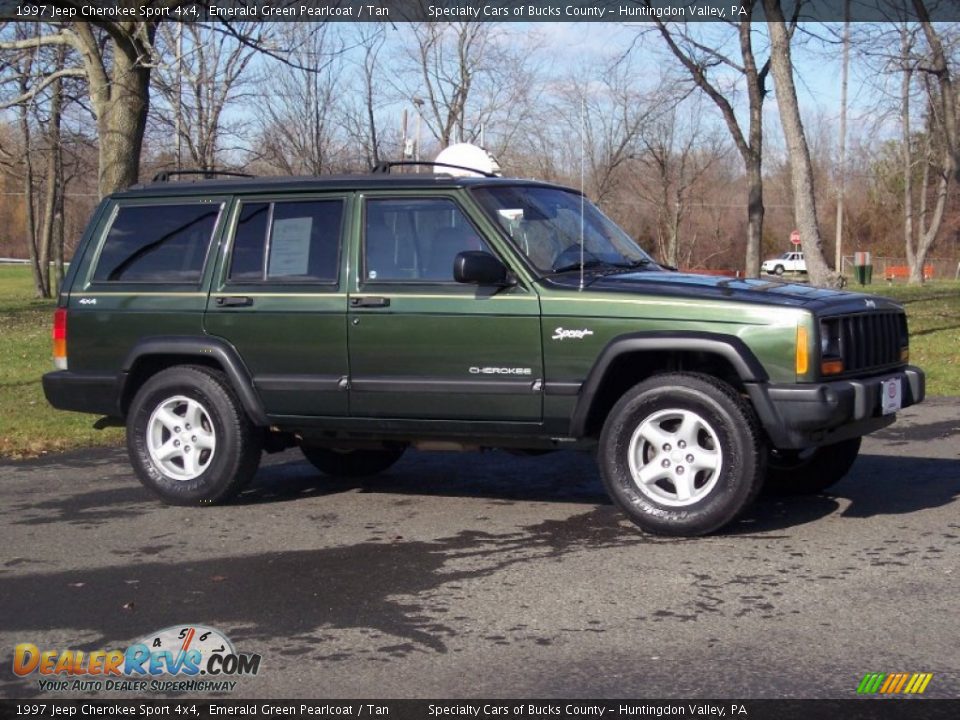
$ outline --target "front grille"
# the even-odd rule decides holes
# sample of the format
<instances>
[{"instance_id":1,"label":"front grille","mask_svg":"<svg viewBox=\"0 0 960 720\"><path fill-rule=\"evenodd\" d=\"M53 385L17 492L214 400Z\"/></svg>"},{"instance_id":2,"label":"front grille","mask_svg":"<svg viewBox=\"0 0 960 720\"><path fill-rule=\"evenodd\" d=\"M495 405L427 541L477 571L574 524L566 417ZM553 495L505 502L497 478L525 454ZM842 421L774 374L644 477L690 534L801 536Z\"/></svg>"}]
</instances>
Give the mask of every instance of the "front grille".
<instances>
[{"instance_id":1,"label":"front grille","mask_svg":"<svg viewBox=\"0 0 960 720\"><path fill-rule=\"evenodd\" d=\"M839 350L843 363L845 375L893 366L901 363L901 352L908 344L907 325L904 313L897 311L880 311L824 319L824 324L835 325L829 330L839 342Z\"/></svg>"}]
</instances>

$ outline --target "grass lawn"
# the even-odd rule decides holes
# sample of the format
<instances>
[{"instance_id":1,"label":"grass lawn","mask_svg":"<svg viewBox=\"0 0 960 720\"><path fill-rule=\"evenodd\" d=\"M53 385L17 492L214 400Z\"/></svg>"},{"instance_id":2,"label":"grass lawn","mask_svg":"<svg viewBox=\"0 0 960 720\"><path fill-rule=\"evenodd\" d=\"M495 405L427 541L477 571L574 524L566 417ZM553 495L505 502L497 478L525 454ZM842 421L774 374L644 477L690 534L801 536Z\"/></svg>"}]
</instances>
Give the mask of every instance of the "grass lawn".
<instances>
[{"instance_id":1,"label":"grass lawn","mask_svg":"<svg viewBox=\"0 0 960 720\"><path fill-rule=\"evenodd\" d=\"M118 445L122 440L122 429L111 428L100 431L93 429L94 416L56 411L46 404L39 377L52 368L50 339L53 301L34 300L29 270L21 266L0 266L0 457L15 458L34 456L42 453L96 445ZM891 297L905 304L908 314L911 333L911 362L923 368L927 374L927 392L931 395L960 395L960 282L935 282L919 287L879 284L869 286L870 292Z\"/></svg>"}]
</instances>

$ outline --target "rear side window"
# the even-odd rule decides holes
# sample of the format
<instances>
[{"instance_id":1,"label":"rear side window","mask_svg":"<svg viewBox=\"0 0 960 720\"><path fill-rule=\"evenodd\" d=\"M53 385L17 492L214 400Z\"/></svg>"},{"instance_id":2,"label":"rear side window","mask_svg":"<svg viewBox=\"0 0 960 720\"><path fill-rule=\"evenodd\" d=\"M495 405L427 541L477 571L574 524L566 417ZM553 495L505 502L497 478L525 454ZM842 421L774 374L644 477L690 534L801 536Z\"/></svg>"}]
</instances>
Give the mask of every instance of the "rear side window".
<instances>
[{"instance_id":1,"label":"rear side window","mask_svg":"<svg viewBox=\"0 0 960 720\"><path fill-rule=\"evenodd\" d=\"M235 283L273 281L335 283L338 276L340 239L343 205L342 200L311 200L307 201L244 203L241 207L234 236L229 276L229 280Z\"/></svg>"},{"instance_id":2,"label":"rear side window","mask_svg":"<svg viewBox=\"0 0 960 720\"><path fill-rule=\"evenodd\" d=\"M98 260L93 280L101 282L148 282L197 283L200 279L212 236L222 204L165 204L144 206L121 206L109 230Z\"/></svg>"}]
</instances>

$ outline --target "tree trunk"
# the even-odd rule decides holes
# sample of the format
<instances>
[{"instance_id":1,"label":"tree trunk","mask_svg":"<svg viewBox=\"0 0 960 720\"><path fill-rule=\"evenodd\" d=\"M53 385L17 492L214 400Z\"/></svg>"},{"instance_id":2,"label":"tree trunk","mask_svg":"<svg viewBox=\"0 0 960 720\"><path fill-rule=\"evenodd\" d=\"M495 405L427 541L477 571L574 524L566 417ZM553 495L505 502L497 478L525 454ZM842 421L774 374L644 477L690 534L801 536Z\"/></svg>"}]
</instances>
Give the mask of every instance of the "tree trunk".
<instances>
[{"instance_id":1,"label":"tree trunk","mask_svg":"<svg viewBox=\"0 0 960 720\"><path fill-rule=\"evenodd\" d=\"M760 157L754 157L745 163L747 172L748 212L747 242L745 262L745 276L750 277L758 277L761 263L762 236L765 210L763 199L763 190L762 167Z\"/></svg>"},{"instance_id":2,"label":"tree trunk","mask_svg":"<svg viewBox=\"0 0 960 720\"><path fill-rule=\"evenodd\" d=\"M912 77L912 68L909 57L911 47L907 27L901 26L901 63L903 71L901 81L901 105L900 109L902 137L901 160L902 160L904 221L903 231L906 260L911 274L911 282L914 281L914 269L916 265L914 252L913 205L913 152L911 142L910 107L910 89Z\"/></svg>"},{"instance_id":3,"label":"tree trunk","mask_svg":"<svg viewBox=\"0 0 960 720\"><path fill-rule=\"evenodd\" d=\"M791 176L795 207L795 219L800 236L810 282L819 286L837 286L842 282L839 274L830 270L823 253L823 240L819 229L817 217L812 165L799 110L796 90L793 80L793 69L790 48L790 42L779 0L764 0L764 7L767 14L771 48L771 69L774 79L776 96L791 167Z\"/></svg>"},{"instance_id":4,"label":"tree trunk","mask_svg":"<svg viewBox=\"0 0 960 720\"><path fill-rule=\"evenodd\" d=\"M22 104L19 108L19 115L20 127L24 145L24 172L23 177L25 224L26 237L31 268L35 288L36 296L41 298L48 297L48 292L41 269L37 238L36 223L34 204L34 177L31 142L32 137L29 119L29 110L27 104ZM21 90L25 91L25 78L21 83Z\"/></svg>"},{"instance_id":5,"label":"tree trunk","mask_svg":"<svg viewBox=\"0 0 960 720\"><path fill-rule=\"evenodd\" d=\"M139 178L140 157L149 104L149 68L138 66L135 47L125 48L116 45L110 85L100 102L94 98L97 117L99 148L99 192L102 197L135 184Z\"/></svg>"},{"instance_id":6,"label":"tree trunk","mask_svg":"<svg viewBox=\"0 0 960 720\"><path fill-rule=\"evenodd\" d=\"M59 186L61 157L62 80L58 79L51 84L51 94L47 135L47 148L45 192L42 227L40 237L38 257L44 292L43 297L52 297L52 288L50 277L50 262L54 238L56 215L60 190ZM60 48L58 69L62 68L65 57L64 49Z\"/></svg>"}]
</instances>

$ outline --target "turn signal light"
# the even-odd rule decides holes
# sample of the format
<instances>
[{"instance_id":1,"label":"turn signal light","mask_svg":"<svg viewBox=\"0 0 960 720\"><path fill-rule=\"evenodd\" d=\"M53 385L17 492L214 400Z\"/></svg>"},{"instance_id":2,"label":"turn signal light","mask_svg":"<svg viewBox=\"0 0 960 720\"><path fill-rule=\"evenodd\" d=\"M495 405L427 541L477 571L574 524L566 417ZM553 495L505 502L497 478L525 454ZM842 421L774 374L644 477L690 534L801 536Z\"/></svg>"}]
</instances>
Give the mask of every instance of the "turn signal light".
<instances>
[{"instance_id":1,"label":"turn signal light","mask_svg":"<svg viewBox=\"0 0 960 720\"><path fill-rule=\"evenodd\" d=\"M806 374L809 369L809 358L808 333L805 326L798 326L796 336L796 373L799 375Z\"/></svg>"},{"instance_id":2,"label":"turn signal light","mask_svg":"<svg viewBox=\"0 0 960 720\"><path fill-rule=\"evenodd\" d=\"M54 314L54 318L52 335L53 345L53 356L54 366L58 369L63 370L67 369L67 312L66 308L57 308Z\"/></svg>"},{"instance_id":3,"label":"turn signal light","mask_svg":"<svg viewBox=\"0 0 960 720\"><path fill-rule=\"evenodd\" d=\"M838 359L833 360L824 360L821 364L821 375L833 375L842 373L844 369L843 361Z\"/></svg>"},{"instance_id":4,"label":"turn signal light","mask_svg":"<svg viewBox=\"0 0 960 720\"><path fill-rule=\"evenodd\" d=\"M900 352L900 358L901 362L909 362L910 356L909 348L902 348Z\"/></svg>"}]
</instances>

